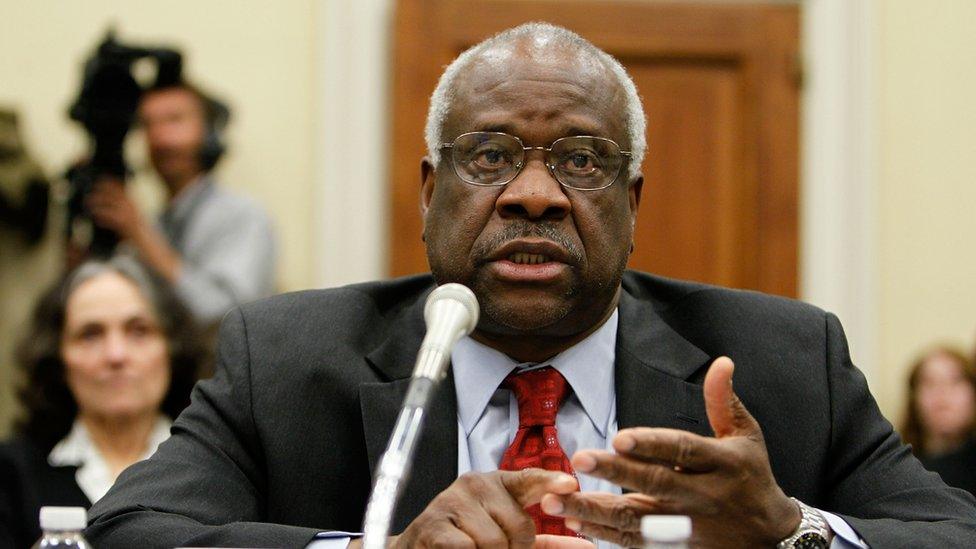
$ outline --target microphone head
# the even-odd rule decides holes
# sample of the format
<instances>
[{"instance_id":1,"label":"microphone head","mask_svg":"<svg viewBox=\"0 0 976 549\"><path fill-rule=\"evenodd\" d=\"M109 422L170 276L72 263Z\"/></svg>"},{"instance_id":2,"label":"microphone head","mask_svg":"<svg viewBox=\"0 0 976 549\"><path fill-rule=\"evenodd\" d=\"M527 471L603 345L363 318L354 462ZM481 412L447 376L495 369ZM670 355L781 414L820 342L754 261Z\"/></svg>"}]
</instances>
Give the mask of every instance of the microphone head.
<instances>
[{"instance_id":1,"label":"microphone head","mask_svg":"<svg viewBox=\"0 0 976 549\"><path fill-rule=\"evenodd\" d=\"M456 283L447 283L434 289L426 300L424 311L425 323L430 326L434 309L445 303L458 304L463 307L465 319L462 325L463 331L462 336L470 334L477 325L479 317L479 307L477 299L472 291L464 285Z\"/></svg>"}]
</instances>

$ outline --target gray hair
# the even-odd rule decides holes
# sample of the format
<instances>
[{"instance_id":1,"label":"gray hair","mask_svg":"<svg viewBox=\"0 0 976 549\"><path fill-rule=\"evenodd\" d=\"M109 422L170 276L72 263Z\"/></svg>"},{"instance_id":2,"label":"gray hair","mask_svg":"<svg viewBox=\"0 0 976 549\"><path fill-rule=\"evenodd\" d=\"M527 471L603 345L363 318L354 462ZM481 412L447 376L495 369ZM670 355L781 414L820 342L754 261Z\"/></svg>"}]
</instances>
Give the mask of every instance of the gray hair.
<instances>
[{"instance_id":1,"label":"gray hair","mask_svg":"<svg viewBox=\"0 0 976 549\"><path fill-rule=\"evenodd\" d=\"M534 22L524 24L502 32L466 50L446 67L431 97L425 129L425 138L429 160L436 166L439 162L443 128L455 97L457 76L473 61L493 48L508 47L521 40L530 39L538 45L549 47L571 48L591 55L609 69L624 91L626 102L626 125L631 145L632 156L627 179L632 180L640 175L640 168L646 149L646 121L641 101L634 83L622 65L614 58L579 35L567 29L546 23Z\"/></svg>"},{"instance_id":2,"label":"gray hair","mask_svg":"<svg viewBox=\"0 0 976 549\"><path fill-rule=\"evenodd\" d=\"M62 301L66 302L70 295L82 284L96 277L109 272L116 273L133 282L153 307L155 314L160 315L164 312L161 303L160 281L153 276L142 263L129 255L119 254L107 259L91 259L84 262L71 273L63 289Z\"/></svg>"}]
</instances>

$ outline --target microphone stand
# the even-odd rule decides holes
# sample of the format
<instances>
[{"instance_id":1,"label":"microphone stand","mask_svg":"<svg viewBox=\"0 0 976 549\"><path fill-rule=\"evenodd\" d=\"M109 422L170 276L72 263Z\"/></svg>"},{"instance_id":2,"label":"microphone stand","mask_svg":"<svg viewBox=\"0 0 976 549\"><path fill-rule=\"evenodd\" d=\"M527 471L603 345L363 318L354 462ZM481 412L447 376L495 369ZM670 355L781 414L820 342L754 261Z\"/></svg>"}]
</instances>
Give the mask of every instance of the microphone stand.
<instances>
[{"instance_id":1,"label":"microphone stand","mask_svg":"<svg viewBox=\"0 0 976 549\"><path fill-rule=\"evenodd\" d=\"M364 549L384 549L385 547L396 502L399 498L402 482L409 474L416 447L416 442L420 436L424 421L426 399L436 386L436 381L428 378L422 378L412 381L405 404L399 415L387 449L379 463L377 477L366 511L364 522L364 530L363 545ZM421 404L409 403L411 393L420 396L425 402Z\"/></svg>"},{"instance_id":2,"label":"microphone stand","mask_svg":"<svg viewBox=\"0 0 976 549\"><path fill-rule=\"evenodd\" d=\"M478 313L477 301L470 290L458 284L446 284L433 291L425 306L425 318L428 324L428 331L420 348L409 388L389 442L377 468L377 478L365 512L363 545L364 549L385 549L394 510L405 480L409 475L418 440L424 424L425 410L438 383L445 376L453 345L462 337L471 332L477 323Z\"/></svg>"}]
</instances>

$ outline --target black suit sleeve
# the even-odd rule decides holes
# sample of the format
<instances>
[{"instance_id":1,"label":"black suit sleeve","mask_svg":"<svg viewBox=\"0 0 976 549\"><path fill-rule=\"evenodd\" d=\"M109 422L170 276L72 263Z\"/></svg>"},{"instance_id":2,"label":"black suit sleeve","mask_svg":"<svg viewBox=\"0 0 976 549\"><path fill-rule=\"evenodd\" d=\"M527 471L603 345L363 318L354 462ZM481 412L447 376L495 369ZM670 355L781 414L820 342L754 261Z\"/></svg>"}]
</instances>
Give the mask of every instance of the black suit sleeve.
<instances>
[{"instance_id":1,"label":"black suit sleeve","mask_svg":"<svg viewBox=\"0 0 976 549\"><path fill-rule=\"evenodd\" d=\"M965 491L947 487L937 474L925 470L882 415L868 389L865 378L852 364L843 331L837 318L829 313L826 318L827 344L826 354L831 396L831 424L829 461L825 478L827 498L822 507L828 511L836 510L871 547L967 547L976 540L976 506L973 497Z\"/></svg>"},{"instance_id":2,"label":"black suit sleeve","mask_svg":"<svg viewBox=\"0 0 976 549\"><path fill-rule=\"evenodd\" d=\"M215 378L198 383L192 395L192 403L174 424L171 438L162 444L154 456L127 469L107 495L90 510L91 523L85 534L96 547L242 546L305 547L321 529L261 523L266 520L264 503L268 478L252 414L251 397L251 368L246 326L241 311L236 309L227 315L221 329Z\"/></svg>"}]
</instances>

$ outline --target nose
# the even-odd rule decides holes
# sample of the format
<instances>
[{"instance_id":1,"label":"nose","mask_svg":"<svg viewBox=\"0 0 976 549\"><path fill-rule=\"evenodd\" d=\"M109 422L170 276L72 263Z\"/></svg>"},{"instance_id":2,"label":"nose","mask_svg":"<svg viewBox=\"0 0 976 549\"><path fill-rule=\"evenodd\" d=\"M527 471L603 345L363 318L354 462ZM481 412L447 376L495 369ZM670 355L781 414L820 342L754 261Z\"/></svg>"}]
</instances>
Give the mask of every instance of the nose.
<instances>
[{"instance_id":1,"label":"nose","mask_svg":"<svg viewBox=\"0 0 976 549\"><path fill-rule=\"evenodd\" d=\"M572 205L562 186L553 177L545 163L540 159L529 160L515 179L506 184L496 203L496 210L504 218L515 218L519 217L534 220L549 220L553 221L562 219L570 213Z\"/></svg>"},{"instance_id":2,"label":"nose","mask_svg":"<svg viewBox=\"0 0 976 549\"><path fill-rule=\"evenodd\" d=\"M107 336L104 349L105 359L109 366L116 368L124 366L129 358L129 345L123 333L115 331L110 331Z\"/></svg>"}]
</instances>

